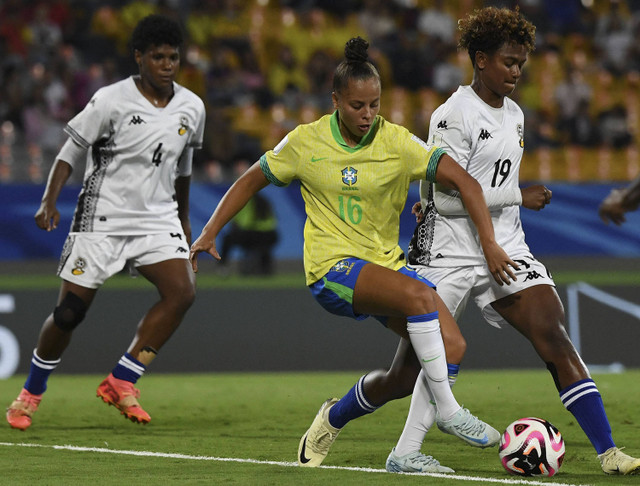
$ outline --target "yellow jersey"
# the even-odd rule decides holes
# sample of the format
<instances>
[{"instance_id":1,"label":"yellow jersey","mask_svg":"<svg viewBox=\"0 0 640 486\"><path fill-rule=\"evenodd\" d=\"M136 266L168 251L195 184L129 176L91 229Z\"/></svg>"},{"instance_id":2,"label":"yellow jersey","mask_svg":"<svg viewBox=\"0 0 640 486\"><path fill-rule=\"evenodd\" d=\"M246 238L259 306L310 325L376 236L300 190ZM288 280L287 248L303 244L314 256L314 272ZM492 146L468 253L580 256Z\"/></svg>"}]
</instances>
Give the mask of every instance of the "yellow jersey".
<instances>
[{"instance_id":1,"label":"yellow jersey","mask_svg":"<svg viewBox=\"0 0 640 486\"><path fill-rule=\"evenodd\" d=\"M296 127L272 150L265 153L260 159L260 167L270 183L279 186L286 186L295 179L299 179L307 217L304 229L304 265L307 286L314 283L325 275L336 262L348 257L355 257L393 269L400 268L404 263L402 249L398 246L400 217L406 203L410 182L418 180L435 181L436 169L443 150L427 144L404 128L377 116L369 131L356 147L348 147L339 130L338 111L314 122Z\"/></svg>"}]
</instances>

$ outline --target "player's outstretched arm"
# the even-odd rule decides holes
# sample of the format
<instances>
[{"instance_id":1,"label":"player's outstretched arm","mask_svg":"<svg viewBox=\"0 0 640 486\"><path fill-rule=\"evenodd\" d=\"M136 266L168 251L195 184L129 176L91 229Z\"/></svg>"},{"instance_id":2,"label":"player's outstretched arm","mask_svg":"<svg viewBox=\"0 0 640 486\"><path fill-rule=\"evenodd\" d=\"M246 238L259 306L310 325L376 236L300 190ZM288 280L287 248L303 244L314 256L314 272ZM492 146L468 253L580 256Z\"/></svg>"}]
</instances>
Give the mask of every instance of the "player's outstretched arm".
<instances>
[{"instance_id":1,"label":"player's outstretched arm","mask_svg":"<svg viewBox=\"0 0 640 486\"><path fill-rule=\"evenodd\" d=\"M38 227L47 231L51 231L57 228L60 219L60 215L56 206L57 200L63 187L69 178L72 172L72 166L63 160L58 159L51 168L40 206L34 217Z\"/></svg>"},{"instance_id":2,"label":"player's outstretched arm","mask_svg":"<svg viewBox=\"0 0 640 486\"><path fill-rule=\"evenodd\" d=\"M549 189L542 185L534 185L524 188L511 188L507 189L499 188L493 188L483 191L485 201L490 211L494 211L511 206L520 206L537 211L544 208L551 201L552 193ZM436 210L441 214L446 216L469 215L459 195L456 191L444 191L440 185L436 184L434 188L433 197Z\"/></svg>"},{"instance_id":3,"label":"player's outstretched arm","mask_svg":"<svg viewBox=\"0 0 640 486\"><path fill-rule=\"evenodd\" d=\"M197 257L200 252L206 252L218 260L221 258L215 246L215 239L220 231L247 203L256 193L268 185L269 183L261 169L258 161L253 166L246 171L230 188L223 197L197 239L191 246L190 255L190 260L194 271L197 272L198 268L197 263Z\"/></svg>"},{"instance_id":4,"label":"player's outstretched arm","mask_svg":"<svg viewBox=\"0 0 640 486\"><path fill-rule=\"evenodd\" d=\"M613 189L607 197L602 202L599 207L599 214L602 220L607 224L611 221L617 225L620 225L626 221L624 214L629 211L636 210L640 204L640 176L631 182L626 188L620 189Z\"/></svg>"},{"instance_id":5,"label":"player's outstretched arm","mask_svg":"<svg viewBox=\"0 0 640 486\"><path fill-rule=\"evenodd\" d=\"M516 264L496 242L491 216L484 197L480 184L449 156L445 154L440 159L436 175L437 182L459 192L470 217L477 229L484 255L490 271L499 285L517 280L511 268L519 268Z\"/></svg>"}]
</instances>

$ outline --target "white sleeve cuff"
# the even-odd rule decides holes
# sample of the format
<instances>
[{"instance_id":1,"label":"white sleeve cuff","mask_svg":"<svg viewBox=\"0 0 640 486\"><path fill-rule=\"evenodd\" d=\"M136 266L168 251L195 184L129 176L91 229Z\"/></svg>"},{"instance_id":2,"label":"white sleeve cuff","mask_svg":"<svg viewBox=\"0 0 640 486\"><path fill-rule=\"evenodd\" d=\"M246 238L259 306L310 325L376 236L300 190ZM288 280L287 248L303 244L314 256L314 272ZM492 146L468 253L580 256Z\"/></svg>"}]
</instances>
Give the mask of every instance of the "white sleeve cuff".
<instances>
[{"instance_id":1,"label":"white sleeve cuff","mask_svg":"<svg viewBox=\"0 0 640 486\"><path fill-rule=\"evenodd\" d=\"M511 206L518 206L522 204L522 195L519 188L513 188L511 189L491 189L483 192L488 207L491 212ZM453 193L457 195L448 194L438 190L434 191L434 201L437 212L445 216L464 215L468 214L458 193Z\"/></svg>"},{"instance_id":2,"label":"white sleeve cuff","mask_svg":"<svg viewBox=\"0 0 640 486\"><path fill-rule=\"evenodd\" d=\"M71 137L69 137L54 160L62 160L70 165L74 170L78 163L86 163L86 159L88 151L89 150L77 144Z\"/></svg>"}]
</instances>

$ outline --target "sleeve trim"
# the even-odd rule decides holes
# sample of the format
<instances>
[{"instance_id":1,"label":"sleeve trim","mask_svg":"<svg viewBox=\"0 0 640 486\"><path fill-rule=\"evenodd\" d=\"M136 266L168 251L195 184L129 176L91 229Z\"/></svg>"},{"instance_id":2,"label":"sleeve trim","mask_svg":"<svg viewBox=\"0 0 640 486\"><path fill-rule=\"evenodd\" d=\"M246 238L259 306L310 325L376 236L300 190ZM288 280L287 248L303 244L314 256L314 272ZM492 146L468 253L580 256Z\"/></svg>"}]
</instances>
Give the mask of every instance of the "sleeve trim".
<instances>
[{"instance_id":1,"label":"sleeve trim","mask_svg":"<svg viewBox=\"0 0 640 486\"><path fill-rule=\"evenodd\" d=\"M287 186L287 184L279 180L271 171L268 165L266 154L264 154L259 158L260 167L263 173L269 182L276 186L281 187Z\"/></svg>"},{"instance_id":2,"label":"sleeve trim","mask_svg":"<svg viewBox=\"0 0 640 486\"><path fill-rule=\"evenodd\" d=\"M426 172L426 180L430 182L436 182L436 174L438 165L442 155L446 154L445 150L441 148L436 148L433 152L429 160Z\"/></svg>"}]
</instances>

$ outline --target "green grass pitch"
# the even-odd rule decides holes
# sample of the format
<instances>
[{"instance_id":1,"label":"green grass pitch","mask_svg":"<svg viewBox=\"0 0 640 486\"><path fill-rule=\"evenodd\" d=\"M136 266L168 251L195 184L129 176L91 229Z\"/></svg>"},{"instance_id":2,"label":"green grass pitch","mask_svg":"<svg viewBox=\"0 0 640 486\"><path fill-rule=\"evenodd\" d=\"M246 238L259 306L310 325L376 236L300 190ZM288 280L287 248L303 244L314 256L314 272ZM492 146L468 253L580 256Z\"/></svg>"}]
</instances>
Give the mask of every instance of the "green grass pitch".
<instances>
[{"instance_id":1,"label":"green grass pitch","mask_svg":"<svg viewBox=\"0 0 640 486\"><path fill-rule=\"evenodd\" d=\"M139 382L142 403L153 419L146 427L126 421L114 407L109 407L94 395L102 376L54 374L31 429L24 432L10 429L6 423L0 429L0 484L37 484L56 485L85 484L159 484L316 485L325 484L356 485L383 485L532 484L638 484L638 477L607 477L601 472L595 453L570 413L563 408L547 371L463 371L453 391L460 402L500 430L522 416L540 416L557 426L566 440L566 459L559 473L554 478L525 480L510 476L501 468L496 449L474 449L434 428L429 432L423 450L457 471L452 478L383 473L385 459L401 432L409 403L408 399L392 402L370 415L347 424L321 468L307 469L294 466L299 439L311 422L320 404L329 396L342 396L361 374L357 372L326 373L202 374L179 375L150 373ZM640 386L640 370L594 376L604 399L617 443L633 455L640 456ZM0 396L5 406L17 395L26 377L16 376L0 382Z\"/></svg>"}]
</instances>

